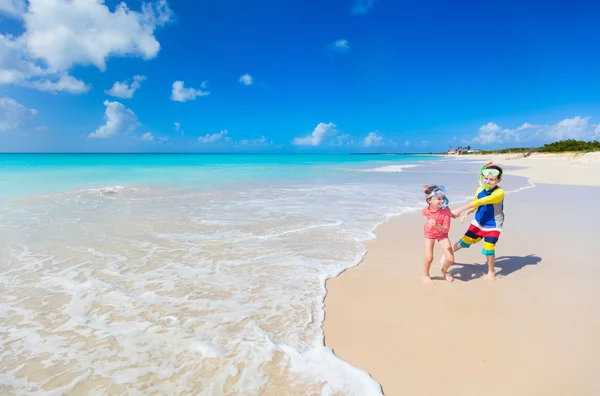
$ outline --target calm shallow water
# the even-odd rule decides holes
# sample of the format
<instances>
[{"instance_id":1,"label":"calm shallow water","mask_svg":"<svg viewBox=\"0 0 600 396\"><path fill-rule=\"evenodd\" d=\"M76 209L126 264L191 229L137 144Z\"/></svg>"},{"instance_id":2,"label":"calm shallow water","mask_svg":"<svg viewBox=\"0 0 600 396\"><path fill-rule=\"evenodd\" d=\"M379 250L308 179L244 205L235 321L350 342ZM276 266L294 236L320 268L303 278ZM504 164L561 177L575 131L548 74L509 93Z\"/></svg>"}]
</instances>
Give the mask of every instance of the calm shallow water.
<instances>
[{"instance_id":1,"label":"calm shallow water","mask_svg":"<svg viewBox=\"0 0 600 396\"><path fill-rule=\"evenodd\" d=\"M448 186L451 205L473 194L480 164L417 156L103 155L10 155L0 155L0 345L0 393L92 394L299 395L320 394L381 395L380 386L364 372L340 360L322 343L324 280L358 263L365 252L362 241L372 238L374 228L389 217L423 207L422 185L437 182ZM525 179L507 177L503 184L508 191L529 186Z\"/></svg>"}]
</instances>

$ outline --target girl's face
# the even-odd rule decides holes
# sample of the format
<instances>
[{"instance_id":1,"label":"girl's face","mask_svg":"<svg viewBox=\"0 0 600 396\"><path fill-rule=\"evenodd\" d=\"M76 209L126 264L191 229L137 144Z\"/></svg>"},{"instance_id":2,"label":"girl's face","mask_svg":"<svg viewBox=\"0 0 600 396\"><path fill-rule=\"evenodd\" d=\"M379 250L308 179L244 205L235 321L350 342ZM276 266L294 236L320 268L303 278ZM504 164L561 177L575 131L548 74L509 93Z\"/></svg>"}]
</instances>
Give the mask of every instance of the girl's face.
<instances>
[{"instance_id":1,"label":"girl's face","mask_svg":"<svg viewBox=\"0 0 600 396\"><path fill-rule=\"evenodd\" d=\"M436 209L441 207L445 201L444 196L445 195L440 195L442 196L433 196L429 201L431 208Z\"/></svg>"}]
</instances>

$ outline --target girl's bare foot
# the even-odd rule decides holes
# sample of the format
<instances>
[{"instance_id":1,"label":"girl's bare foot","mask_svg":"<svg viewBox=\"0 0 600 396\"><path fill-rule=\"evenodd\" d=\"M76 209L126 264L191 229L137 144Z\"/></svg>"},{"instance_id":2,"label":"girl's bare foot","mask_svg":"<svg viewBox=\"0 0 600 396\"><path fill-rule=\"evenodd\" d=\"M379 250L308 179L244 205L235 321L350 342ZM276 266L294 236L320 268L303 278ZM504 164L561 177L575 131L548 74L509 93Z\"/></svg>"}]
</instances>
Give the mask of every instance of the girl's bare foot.
<instances>
[{"instance_id":1,"label":"girl's bare foot","mask_svg":"<svg viewBox=\"0 0 600 396\"><path fill-rule=\"evenodd\" d=\"M451 282L455 279L446 271L448 270L444 267L442 267L441 270L442 275L443 275L448 282Z\"/></svg>"},{"instance_id":2,"label":"girl's bare foot","mask_svg":"<svg viewBox=\"0 0 600 396\"><path fill-rule=\"evenodd\" d=\"M427 284L433 284L433 283L432 279L428 276L424 276L423 279L424 283Z\"/></svg>"},{"instance_id":3,"label":"girl's bare foot","mask_svg":"<svg viewBox=\"0 0 600 396\"><path fill-rule=\"evenodd\" d=\"M490 271L492 272L488 272L488 273L485 277L486 280L489 280L494 281L495 279L495 271Z\"/></svg>"}]
</instances>

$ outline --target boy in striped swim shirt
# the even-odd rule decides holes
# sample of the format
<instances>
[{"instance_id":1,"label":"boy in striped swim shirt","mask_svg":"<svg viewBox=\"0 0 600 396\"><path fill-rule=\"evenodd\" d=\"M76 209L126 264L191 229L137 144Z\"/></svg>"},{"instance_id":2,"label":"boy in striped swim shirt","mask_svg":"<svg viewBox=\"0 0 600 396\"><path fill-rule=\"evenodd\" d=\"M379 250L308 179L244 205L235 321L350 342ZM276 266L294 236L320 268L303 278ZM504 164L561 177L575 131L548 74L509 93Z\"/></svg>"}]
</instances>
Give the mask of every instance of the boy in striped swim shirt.
<instances>
[{"instance_id":1,"label":"boy in striped swim shirt","mask_svg":"<svg viewBox=\"0 0 600 396\"><path fill-rule=\"evenodd\" d=\"M495 280L495 246L501 233L504 220L504 214L503 207L505 191L498 184L502 179L502 170L499 166L493 165L484 167L481 172L482 184L477 190L473 201L453 211L453 215L457 217L464 211L468 211L461 219L462 223L470 213L476 212L475 217L465 234L453 247L454 253L462 248L467 248L483 239L484 240L482 253L486 258L488 266L488 275L485 277L490 280ZM442 269L446 271L453 264L447 262L442 255L441 263Z\"/></svg>"}]
</instances>

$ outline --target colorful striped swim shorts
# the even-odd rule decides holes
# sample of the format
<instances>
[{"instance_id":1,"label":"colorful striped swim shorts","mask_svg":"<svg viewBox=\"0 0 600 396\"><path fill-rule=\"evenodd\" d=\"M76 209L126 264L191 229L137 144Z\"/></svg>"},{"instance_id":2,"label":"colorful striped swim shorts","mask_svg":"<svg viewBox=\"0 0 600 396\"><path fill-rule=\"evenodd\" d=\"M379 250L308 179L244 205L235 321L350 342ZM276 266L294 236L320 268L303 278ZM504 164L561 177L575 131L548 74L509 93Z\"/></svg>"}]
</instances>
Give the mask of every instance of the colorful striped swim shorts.
<instances>
[{"instance_id":1,"label":"colorful striped swim shorts","mask_svg":"<svg viewBox=\"0 0 600 396\"><path fill-rule=\"evenodd\" d=\"M469 248L473 244L478 243L483 238L484 242L482 250L482 254L488 256L495 256L495 246L501 233L501 229L488 229L482 228L477 222L473 222L469 227L464 236L459 241L460 246L464 248Z\"/></svg>"}]
</instances>

